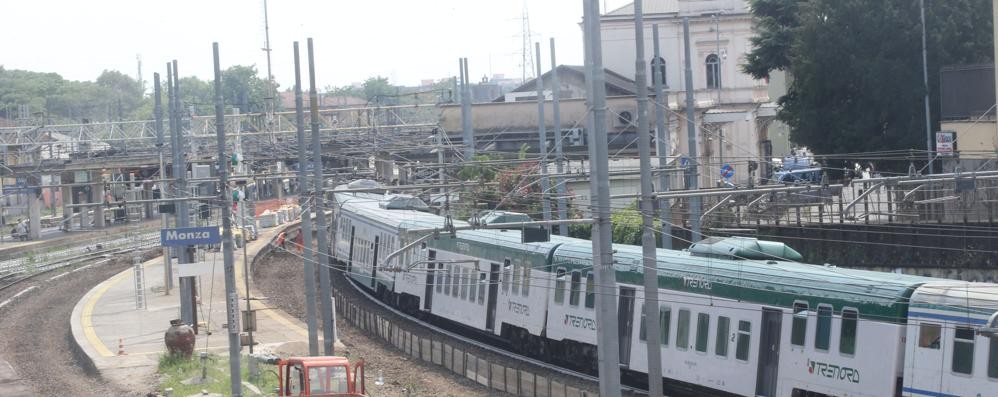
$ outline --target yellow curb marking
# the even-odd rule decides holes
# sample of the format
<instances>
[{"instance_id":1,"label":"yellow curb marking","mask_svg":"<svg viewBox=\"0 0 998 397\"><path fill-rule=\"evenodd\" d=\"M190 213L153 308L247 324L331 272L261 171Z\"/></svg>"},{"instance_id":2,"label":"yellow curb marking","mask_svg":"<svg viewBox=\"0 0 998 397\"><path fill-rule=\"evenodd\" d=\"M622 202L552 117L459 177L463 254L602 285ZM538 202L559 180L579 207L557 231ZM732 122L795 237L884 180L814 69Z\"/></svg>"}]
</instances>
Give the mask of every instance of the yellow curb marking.
<instances>
[{"instance_id":1,"label":"yellow curb marking","mask_svg":"<svg viewBox=\"0 0 998 397\"><path fill-rule=\"evenodd\" d=\"M104 357L113 357L115 356L100 339L97 335L93 325L92 318L93 312L97 302L107 291L119 282L125 277L129 275L129 271L124 271L107 280L102 286L97 289L84 305L81 315L81 323L85 337L100 355Z\"/></svg>"}]
</instances>

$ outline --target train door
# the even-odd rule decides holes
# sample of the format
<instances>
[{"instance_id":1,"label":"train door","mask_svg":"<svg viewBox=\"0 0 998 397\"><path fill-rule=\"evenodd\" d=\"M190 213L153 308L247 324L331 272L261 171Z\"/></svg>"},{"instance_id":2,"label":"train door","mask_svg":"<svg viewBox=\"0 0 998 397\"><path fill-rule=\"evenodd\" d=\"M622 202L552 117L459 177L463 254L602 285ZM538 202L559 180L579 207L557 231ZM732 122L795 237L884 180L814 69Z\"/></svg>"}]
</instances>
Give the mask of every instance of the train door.
<instances>
[{"instance_id":1,"label":"train door","mask_svg":"<svg viewBox=\"0 0 998 397\"><path fill-rule=\"evenodd\" d=\"M619 347L619 354L620 364L625 365L629 364L631 349L631 336L633 325L633 315L635 292L634 288L621 287L620 290L618 317Z\"/></svg>"},{"instance_id":2,"label":"train door","mask_svg":"<svg viewBox=\"0 0 998 397\"><path fill-rule=\"evenodd\" d=\"M761 325L759 355L756 390L756 395L764 397L772 397L776 396L781 332L782 311L775 309L763 308Z\"/></svg>"},{"instance_id":3,"label":"train door","mask_svg":"<svg viewBox=\"0 0 998 397\"><path fill-rule=\"evenodd\" d=\"M371 279L372 283L371 287L376 290L377 284L376 275L377 271L378 257L378 251L380 239L380 235L375 235L373 246L372 266L372 270Z\"/></svg>"},{"instance_id":4,"label":"train door","mask_svg":"<svg viewBox=\"0 0 998 397\"><path fill-rule=\"evenodd\" d=\"M428 256L427 273L425 287L425 297L424 310L431 311L435 277L435 263L433 262L436 258L436 250L428 250Z\"/></svg>"},{"instance_id":5,"label":"train door","mask_svg":"<svg viewBox=\"0 0 998 397\"><path fill-rule=\"evenodd\" d=\"M499 276L500 272L500 265L493 263L491 265L489 280L486 325L486 329L490 330L494 330L495 326L496 309L497 301Z\"/></svg>"},{"instance_id":6,"label":"train door","mask_svg":"<svg viewBox=\"0 0 998 397\"><path fill-rule=\"evenodd\" d=\"M356 229L355 231L355 226L351 226L350 233L349 247L347 263L347 273L350 273L352 269L352 265L354 250L355 235Z\"/></svg>"}]
</instances>

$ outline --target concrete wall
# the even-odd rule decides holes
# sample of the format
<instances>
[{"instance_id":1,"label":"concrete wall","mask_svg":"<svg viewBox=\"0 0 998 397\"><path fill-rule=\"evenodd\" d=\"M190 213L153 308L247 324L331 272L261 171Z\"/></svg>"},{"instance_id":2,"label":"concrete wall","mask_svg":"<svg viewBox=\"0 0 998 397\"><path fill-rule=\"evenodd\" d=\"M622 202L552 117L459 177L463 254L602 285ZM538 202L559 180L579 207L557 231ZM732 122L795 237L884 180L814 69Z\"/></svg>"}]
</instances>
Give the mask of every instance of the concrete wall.
<instances>
[{"instance_id":1,"label":"concrete wall","mask_svg":"<svg viewBox=\"0 0 998 397\"><path fill-rule=\"evenodd\" d=\"M969 156L978 157L984 152L994 154L998 149L998 127L994 120L983 120L979 122L967 121L959 121L943 122L941 125L941 130L946 131L956 131L957 138L957 148L959 152L964 153Z\"/></svg>"}]
</instances>

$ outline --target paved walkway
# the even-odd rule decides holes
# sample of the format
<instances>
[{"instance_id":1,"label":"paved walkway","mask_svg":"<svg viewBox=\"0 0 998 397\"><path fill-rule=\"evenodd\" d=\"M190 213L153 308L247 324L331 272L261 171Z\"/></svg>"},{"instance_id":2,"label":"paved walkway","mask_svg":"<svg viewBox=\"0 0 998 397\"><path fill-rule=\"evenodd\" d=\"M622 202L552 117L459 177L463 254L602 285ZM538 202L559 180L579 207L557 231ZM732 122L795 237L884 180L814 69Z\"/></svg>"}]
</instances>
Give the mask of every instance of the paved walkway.
<instances>
[{"instance_id":1,"label":"paved walkway","mask_svg":"<svg viewBox=\"0 0 998 397\"><path fill-rule=\"evenodd\" d=\"M137 309L134 270L126 270L96 286L81 299L74 309L71 320L73 338L104 378L120 387L130 390L148 390L156 372L159 356L165 352L164 335L170 320L179 318L179 289L175 287L168 296L163 294L163 258L159 257L143 264L145 276L147 309ZM223 326L226 321L222 252L208 252L204 261L214 264L214 271L199 277L197 282L200 299L198 320L208 326L202 326L197 337L196 351L208 350L216 354L226 355L228 347L227 331ZM253 352L269 351L285 354L307 354L307 330L302 322L277 309L272 309L259 300L251 300L251 307L257 311L257 331L252 334L257 344ZM258 239L247 246L250 263L286 225L261 231ZM242 249L236 249L235 268L239 297L245 297ZM119 356L119 340L126 355ZM240 310L245 308L245 299L239 299ZM252 290L253 296L259 296L258 292ZM244 355L249 350L243 347Z\"/></svg>"},{"instance_id":2,"label":"paved walkway","mask_svg":"<svg viewBox=\"0 0 998 397\"><path fill-rule=\"evenodd\" d=\"M26 382L18 376L8 362L0 360L0 397L33 397L34 395L30 388L27 386Z\"/></svg>"}]
</instances>

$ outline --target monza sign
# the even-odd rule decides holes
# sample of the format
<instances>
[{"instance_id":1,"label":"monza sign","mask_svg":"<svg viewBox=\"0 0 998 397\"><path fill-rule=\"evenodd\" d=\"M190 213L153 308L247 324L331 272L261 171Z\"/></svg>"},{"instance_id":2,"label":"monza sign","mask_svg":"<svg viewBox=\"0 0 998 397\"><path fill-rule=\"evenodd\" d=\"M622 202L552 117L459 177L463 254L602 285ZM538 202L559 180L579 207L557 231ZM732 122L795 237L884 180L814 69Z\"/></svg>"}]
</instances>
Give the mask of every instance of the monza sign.
<instances>
[{"instance_id":1,"label":"monza sign","mask_svg":"<svg viewBox=\"0 0 998 397\"><path fill-rule=\"evenodd\" d=\"M189 227L185 228L161 229L161 242L163 246L183 246L209 244L216 244L221 242L221 238L218 227Z\"/></svg>"}]
</instances>

